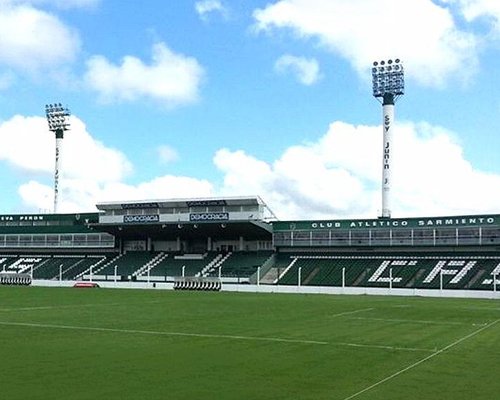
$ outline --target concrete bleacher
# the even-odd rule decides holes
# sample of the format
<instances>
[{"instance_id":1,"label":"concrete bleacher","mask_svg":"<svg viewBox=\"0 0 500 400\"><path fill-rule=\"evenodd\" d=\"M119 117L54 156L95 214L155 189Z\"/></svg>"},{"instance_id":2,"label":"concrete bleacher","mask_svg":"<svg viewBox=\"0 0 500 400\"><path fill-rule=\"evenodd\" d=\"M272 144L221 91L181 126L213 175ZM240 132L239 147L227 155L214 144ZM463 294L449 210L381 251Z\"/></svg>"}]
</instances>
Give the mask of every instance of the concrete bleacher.
<instances>
[{"instance_id":1,"label":"concrete bleacher","mask_svg":"<svg viewBox=\"0 0 500 400\"><path fill-rule=\"evenodd\" d=\"M206 276L218 276L219 274L224 277L243 278L247 278L256 273L257 269L263 265L273 253L270 251L243 251L241 252L230 252L226 254L221 258L221 262L209 271L208 270Z\"/></svg>"},{"instance_id":2,"label":"concrete bleacher","mask_svg":"<svg viewBox=\"0 0 500 400\"><path fill-rule=\"evenodd\" d=\"M25 256L5 255L0 257L0 270L7 272L20 273L31 273L32 270L36 268L42 263L46 261L50 257L38 255L32 256Z\"/></svg>"},{"instance_id":3,"label":"concrete bleacher","mask_svg":"<svg viewBox=\"0 0 500 400\"><path fill-rule=\"evenodd\" d=\"M224 283L255 283L258 277L260 284L297 285L311 286L392 288L493 290L497 285L500 290L500 254L460 254L443 252L438 254L427 253L407 254L334 254L326 252L275 253L271 251L211 252L200 254L181 254L174 252L131 251L123 254L114 253L98 254L70 254L0 255L0 270L7 273L32 274L33 279L54 280L118 280L172 282L178 277L221 278ZM256 272L265 264L261 274Z\"/></svg>"},{"instance_id":4,"label":"concrete bleacher","mask_svg":"<svg viewBox=\"0 0 500 400\"><path fill-rule=\"evenodd\" d=\"M12 255L0 256L0 271L23 274L22 273L32 274L33 279L53 280L58 279L70 280L75 279L79 272L87 269L92 265L101 262L107 257L103 255L96 255L92 256L84 255L50 255L44 254L42 255Z\"/></svg>"},{"instance_id":5,"label":"concrete bleacher","mask_svg":"<svg viewBox=\"0 0 500 400\"><path fill-rule=\"evenodd\" d=\"M167 277L196 276L200 274L204 267L211 263L217 256L217 253L213 252L206 252L208 253L196 254L168 254L156 265L149 271L150 277L160 277L164 279Z\"/></svg>"},{"instance_id":6,"label":"concrete bleacher","mask_svg":"<svg viewBox=\"0 0 500 400\"><path fill-rule=\"evenodd\" d=\"M333 255L326 253L316 254L280 254L275 266L283 270L278 282L273 282L282 285L298 285L300 272L300 284L314 286L391 287L395 288L460 289L480 289L491 290L493 285L493 276L500 276L500 255L482 256L448 254L432 255Z\"/></svg>"},{"instance_id":7,"label":"concrete bleacher","mask_svg":"<svg viewBox=\"0 0 500 400\"><path fill-rule=\"evenodd\" d=\"M98 277L119 276L132 276L137 271L154 258L155 254L147 251L134 251L132 252L127 252L110 260L106 263L96 268L93 268L92 273L97 280Z\"/></svg>"}]
</instances>

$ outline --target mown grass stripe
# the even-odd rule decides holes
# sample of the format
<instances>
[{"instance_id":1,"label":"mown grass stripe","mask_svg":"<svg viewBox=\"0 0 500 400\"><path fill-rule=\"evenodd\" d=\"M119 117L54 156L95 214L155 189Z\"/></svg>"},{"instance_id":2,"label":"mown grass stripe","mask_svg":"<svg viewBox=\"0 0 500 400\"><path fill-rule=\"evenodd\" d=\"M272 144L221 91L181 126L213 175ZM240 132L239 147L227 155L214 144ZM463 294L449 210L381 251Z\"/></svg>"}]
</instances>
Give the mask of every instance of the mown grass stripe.
<instances>
[{"instance_id":1,"label":"mown grass stripe","mask_svg":"<svg viewBox=\"0 0 500 400\"><path fill-rule=\"evenodd\" d=\"M443 348L420 360L410 365L367 387L343 399L344 400L349 400L359 396L360 395L367 392L372 389L400 375L407 371L412 369L442 353L470 338L493 326L498 323L500 319L498 319L490 323L457 340Z\"/></svg>"},{"instance_id":2,"label":"mown grass stripe","mask_svg":"<svg viewBox=\"0 0 500 400\"><path fill-rule=\"evenodd\" d=\"M0 325L9 326L21 326L39 328L59 329L78 330L104 332L124 333L133 334L157 335L208 338L243 340L263 341L304 344L327 345L329 342L286 338L268 337L260 337L236 335L209 334L178 332L155 331L128 329L110 328L63 325L14 322L0 321Z\"/></svg>"}]
</instances>

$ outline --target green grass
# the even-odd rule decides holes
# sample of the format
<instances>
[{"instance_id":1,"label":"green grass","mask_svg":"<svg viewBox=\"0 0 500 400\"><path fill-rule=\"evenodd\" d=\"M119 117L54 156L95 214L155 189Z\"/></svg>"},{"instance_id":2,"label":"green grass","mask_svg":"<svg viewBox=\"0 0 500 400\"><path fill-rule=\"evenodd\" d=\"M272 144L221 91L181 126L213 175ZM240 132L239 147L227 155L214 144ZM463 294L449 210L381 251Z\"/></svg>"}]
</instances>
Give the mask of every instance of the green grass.
<instances>
[{"instance_id":1,"label":"green grass","mask_svg":"<svg viewBox=\"0 0 500 400\"><path fill-rule=\"evenodd\" d=\"M185 292L132 290L14 287L0 287L0 398L12 400L49 399L135 399L239 399L418 400L492 400L500 398L500 321L500 302L493 300L434 299L421 298Z\"/></svg>"}]
</instances>

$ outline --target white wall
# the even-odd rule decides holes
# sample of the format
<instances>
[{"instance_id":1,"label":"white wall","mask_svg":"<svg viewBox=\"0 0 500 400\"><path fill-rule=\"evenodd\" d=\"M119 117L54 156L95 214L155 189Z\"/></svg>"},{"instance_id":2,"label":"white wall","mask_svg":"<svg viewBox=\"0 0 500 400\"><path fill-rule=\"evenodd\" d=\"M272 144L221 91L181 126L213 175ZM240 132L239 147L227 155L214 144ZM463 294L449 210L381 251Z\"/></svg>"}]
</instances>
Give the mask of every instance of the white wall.
<instances>
[{"instance_id":1,"label":"white wall","mask_svg":"<svg viewBox=\"0 0 500 400\"><path fill-rule=\"evenodd\" d=\"M453 298L500 299L500 291L495 292L491 291L457 290L421 289L403 289L397 288L391 289L387 288L335 287L290 286L276 285L265 285L233 284L223 283L222 291L235 292L264 293L289 293L312 294L351 295L381 295L404 296L436 297ZM144 289L152 289L173 290L173 282L164 283L128 282L99 281L98 283L101 288ZM76 282L72 281L42 280L34 280L31 285L36 286L65 287L72 287Z\"/></svg>"}]
</instances>

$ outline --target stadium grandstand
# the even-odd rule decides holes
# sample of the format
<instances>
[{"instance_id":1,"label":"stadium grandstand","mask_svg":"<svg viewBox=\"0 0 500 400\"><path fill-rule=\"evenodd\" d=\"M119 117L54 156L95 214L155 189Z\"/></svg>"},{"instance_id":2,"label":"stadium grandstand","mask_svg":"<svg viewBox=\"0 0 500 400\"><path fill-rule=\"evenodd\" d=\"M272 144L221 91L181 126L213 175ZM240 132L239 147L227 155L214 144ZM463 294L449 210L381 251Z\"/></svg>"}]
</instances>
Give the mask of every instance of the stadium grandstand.
<instances>
[{"instance_id":1,"label":"stadium grandstand","mask_svg":"<svg viewBox=\"0 0 500 400\"><path fill-rule=\"evenodd\" d=\"M220 290L233 285L244 286L249 290L263 287L311 291L328 288L346 289L351 288L397 289L496 293L500 268L500 215L479 215L419 218L391 218L315 221L279 221L260 197L238 197L102 203L97 205L98 212L77 214L0 215L0 284L55 284L73 285L78 282L98 282L100 286L117 285L182 289Z\"/></svg>"}]
</instances>

